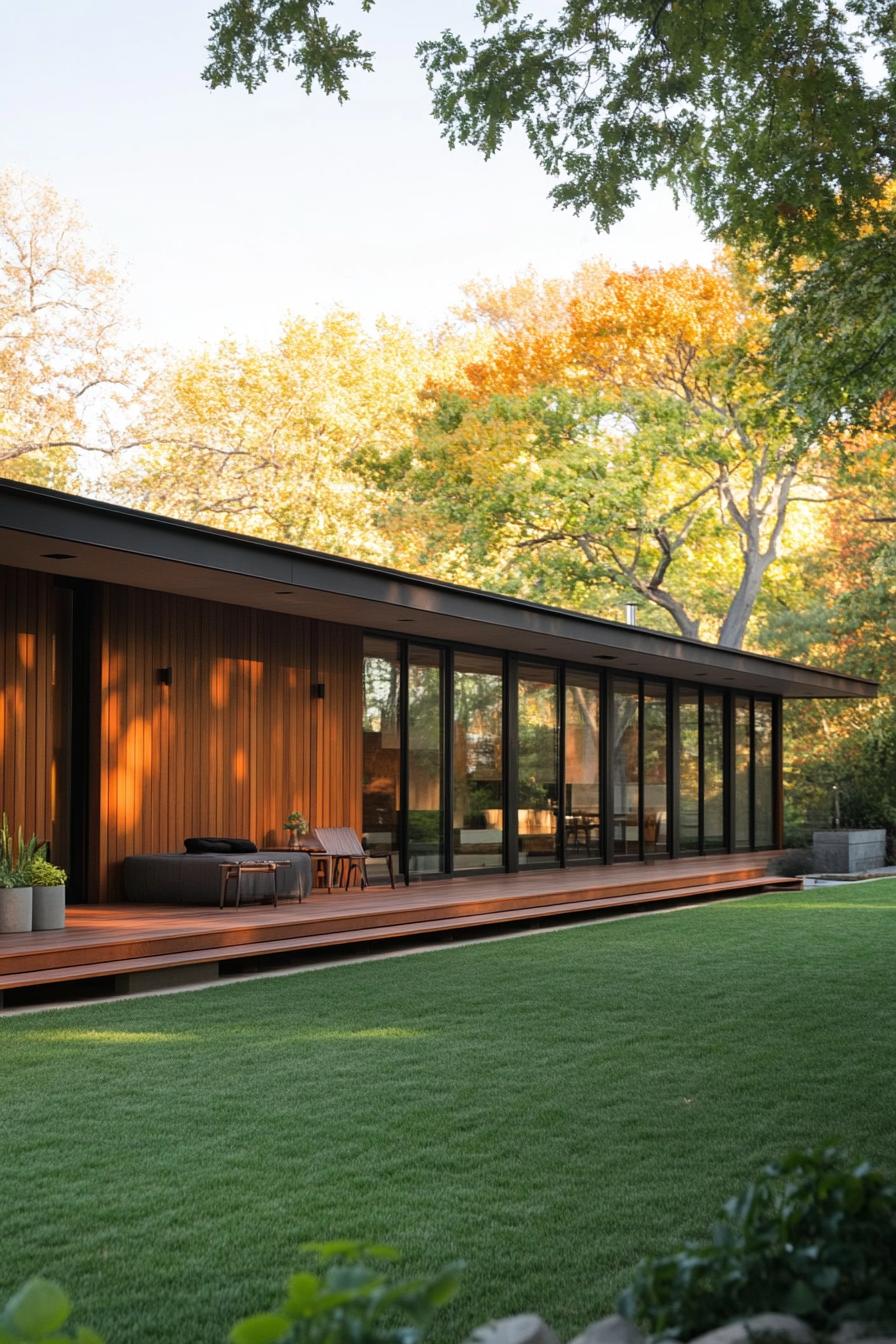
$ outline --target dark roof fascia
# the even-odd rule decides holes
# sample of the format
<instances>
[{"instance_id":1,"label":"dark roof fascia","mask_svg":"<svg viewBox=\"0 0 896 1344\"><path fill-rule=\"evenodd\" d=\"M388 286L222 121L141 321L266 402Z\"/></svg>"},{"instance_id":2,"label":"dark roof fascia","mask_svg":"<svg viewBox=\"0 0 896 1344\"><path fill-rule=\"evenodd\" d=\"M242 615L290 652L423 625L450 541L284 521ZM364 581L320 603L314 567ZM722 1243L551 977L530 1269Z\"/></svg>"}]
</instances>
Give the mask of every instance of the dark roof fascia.
<instances>
[{"instance_id":1,"label":"dark roof fascia","mask_svg":"<svg viewBox=\"0 0 896 1344\"><path fill-rule=\"evenodd\" d=\"M762 673L812 683L812 694L869 696L877 692L877 682L764 655L724 647L685 637L615 622L598 617L378 566L370 563L265 540L22 483L0 480L0 528L266 581L325 592L347 592L359 598L497 626L527 628L548 638L581 640L626 653L675 659L681 662L685 679L689 663L697 661L724 674Z\"/></svg>"}]
</instances>

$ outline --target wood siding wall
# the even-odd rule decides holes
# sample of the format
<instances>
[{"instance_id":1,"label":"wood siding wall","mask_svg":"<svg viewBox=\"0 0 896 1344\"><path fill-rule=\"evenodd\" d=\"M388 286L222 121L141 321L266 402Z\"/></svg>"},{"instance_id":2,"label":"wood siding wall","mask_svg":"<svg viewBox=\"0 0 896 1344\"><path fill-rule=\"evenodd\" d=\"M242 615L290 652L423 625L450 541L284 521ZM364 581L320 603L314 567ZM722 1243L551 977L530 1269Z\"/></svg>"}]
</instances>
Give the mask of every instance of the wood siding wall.
<instances>
[{"instance_id":1,"label":"wood siding wall","mask_svg":"<svg viewBox=\"0 0 896 1344\"><path fill-rule=\"evenodd\" d=\"M361 632L263 611L106 584L100 593L98 626L100 694L93 830L98 840L90 886L101 901L119 897L120 861L129 854L180 851L185 835L242 835L262 844L286 844L282 820L292 808L303 812L313 825L360 825L361 765ZM171 686L160 683L157 669L171 667ZM324 684L324 698L311 698L314 683Z\"/></svg>"},{"instance_id":2,"label":"wood siding wall","mask_svg":"<svg viewBox=\"0 0 896 1344\"><path fill-rule=\"evenodd\" d=\"M54 803L53 721L53 589L50 577L29 571L0 567L0 812L5 811L13 828L21 824L26 832L47 840L52 835Z\"/></svg>"}]
</instances>

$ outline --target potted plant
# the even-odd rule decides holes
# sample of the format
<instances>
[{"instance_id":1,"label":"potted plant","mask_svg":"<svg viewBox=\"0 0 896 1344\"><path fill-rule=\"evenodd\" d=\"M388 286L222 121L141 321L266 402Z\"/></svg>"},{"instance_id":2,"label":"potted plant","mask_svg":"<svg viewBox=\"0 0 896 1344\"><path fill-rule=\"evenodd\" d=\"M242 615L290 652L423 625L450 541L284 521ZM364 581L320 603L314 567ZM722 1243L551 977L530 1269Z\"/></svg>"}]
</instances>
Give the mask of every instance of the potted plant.
<instances>
[{"instance_id":1,"label":"potted plant","mask_svg":"<svg viewBox=\"0 0 896 1344\"><path fill-rule=\"evenodd\" d=\"M299 841L300 837L306 835L309 829L306 818L299 812L293 811L288 814L283 828L289 832L289 847L293 849L300 848Z\"/></svg>"},{"instance_id":2,"label":"potted plant","mask_svg":"<svg viewBox=\"0 0 896 1344\"><path fill-rule=\"evenodd\" d=\"M51 930L60 929L65 926L65 893L66 873L51 863L41 854L37 852L31 861L28 873L32 889L32 930Z\"/></svg>"},{"instance_id":3,"label":"potted plant","mask_svg":"<svg viewBox=\"0 0 896 1344\"><path fill-rule=\"evenodd\" d=\"M32 927L32 892L29 875L31 863L42 849L35 835L25 844L22 826L18 827L15 843L11 834L6 813L3 813L0 828L0 934L30 932Z\"/></svg>"}]
</instances>

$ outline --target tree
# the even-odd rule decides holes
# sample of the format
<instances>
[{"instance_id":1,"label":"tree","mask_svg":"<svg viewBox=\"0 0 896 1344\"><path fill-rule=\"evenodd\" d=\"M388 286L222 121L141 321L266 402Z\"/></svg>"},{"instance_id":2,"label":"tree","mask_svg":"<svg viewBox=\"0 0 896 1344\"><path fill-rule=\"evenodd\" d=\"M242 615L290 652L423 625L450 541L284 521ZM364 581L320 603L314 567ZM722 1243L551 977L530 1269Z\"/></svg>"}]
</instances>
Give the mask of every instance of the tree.
<instances>
[{"instance_id":1,"label":"tree","mask_svg":"<svg viewBox=\"0 0 896 1344\"><path fill-rule=\"evenodd\" d=\"M523 128L536 159L556 184L551 193L557 204L590 213L601 230L619 220L645 185L668 184L677 198L689 200L709 235L762 258L776 310L790 319L781 334L779 356L802 355L781 373L791 396L800 399L814 434L830 420L866 415L896 383L896 212L880 185L896 176L896 33L891 0L755 0L747 5L713 0L567 0L551 20L524 13L520 0L480 0L472 14L477 33L470 39L448 31L417 46L432 90L434 114L450 144L471 145L491 157L513 127ZM239 82L252 91L273 71L292 68L307 92L316 85L344 100L352 70L371 71L374 57L357 30L344 30L326 18L327 0L228 0L213 12L206 79L212 87ZM874 297L874 329L865 340L861 304ZM370 11L374 0L359 0L361 13Z\"/></svg>"},{"instance_id":2,"label":"tree","mask_svg":"<svg viewBox=\"0 0 896 1344\"><path fill-rule=\"evenodd\" d=\"M121 339L121 285L110 268L89 251L80 214L51 187L18 173L0 174L0 468L5 474L63 487L72 483L77 451L112 453L121 443L119 428L123 408L130 398L141 366L133 350L126 350Z\"/></svg>"},{"instance_id":3,"label":"tree","mask_svg":"<svg viewBox=\"0 0 896 1344\"><path fill-rule=\"evenodd\" d=\"M378 520L381 502L350 468L356 456L392 456L411 438L423 408L419 395L427 377L443 367L444 353L432 342L418 341L408 328L382 320L372 335L365 332L356 316L335 310L319 323L296 318L287 321L273 346L260 348L225 340L216 350L174 361L159 378L155 395L132 437L144 443L113 482L114 495L125 502L180 517L380 562L393 552Z\"/></svg>"},{"instance_id":4,"label":"tree","mask_svg":"<svg viewBox=\"0 0 896 1344\"><path fill-rule=\"evenodd\" d=\"M795 434L793 417L764 385L762 359L769 323L739 275L723 266L618 272L588 267L566 288L564 325L559 318L553 286L540 297L529 280L503 293L476 290L471 316L498 325L488 352L464 371L474 393L445 389L434 417L422 427L418 442L378 470L385 489L397 492L402 520L418 510L420 534L429 537L425 560L489 575L501 585L557 601L618 609L619 589L660 610L681 633L695 638L711 620L720 643L741 646L767 574L778 559L796 482L811 482L818 469L816 450ZM546 310L550 316L549 340L536 341L532 329Z\"/></svg>"}]
</instances>

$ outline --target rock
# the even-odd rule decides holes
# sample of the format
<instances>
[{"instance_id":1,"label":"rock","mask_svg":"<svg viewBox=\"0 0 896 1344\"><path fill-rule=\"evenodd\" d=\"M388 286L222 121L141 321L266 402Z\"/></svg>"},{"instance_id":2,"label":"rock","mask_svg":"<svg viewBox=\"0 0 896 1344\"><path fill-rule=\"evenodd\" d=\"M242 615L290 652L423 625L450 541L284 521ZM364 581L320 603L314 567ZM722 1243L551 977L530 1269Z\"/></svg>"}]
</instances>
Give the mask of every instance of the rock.
<instances>
[{"instance_id":1,"label":"rock","mask_svg":"<svg viewBox=\"0 0 896 1344\"><path fill-rule=\"evenodd\" d=\"M490 1322L474 1330L470 1337L470 1344L560 1344L558 1336L542 1318L533 1314L520 1314Z\"/></svg>"},{"instance_id":2,"label":"rock","mask_svg":"<svg viewBox=\"0 0 896 1344\"><path fill-rule=\"evenodd\" d=\"M629 1319L618 1314L603 1318L591 1324L570 1343L572 1344L645 1344L645 1337L641 1330Z\"/></svg>"},{"instance_id":3,"label":"rock","mask_svg":"<svg viewBox=\"0 0 896 1344\"><path fill-rule=\"evenodd\" d=\"M848 1321L842 1323L831 1337L832 1344L855 1344L859 1341L863 1344L890 1344L892 1337L885 1336L879 1324L867 1321Z\"/></svg>"},{"instance_id":4,"label":"rock","mask_svg":"<svg viewBox=\"0 0 896 1344\"><path fill-rule=\"evenodd\" d=\"M690 1344L749 1344L753 1341L769 1339L786 1340L794 1344L814 1344L815 1335L808 1325L795 1316L778 1313L762 1313L744 1320L732 1323L704 1334Z\"/></svg>"}]
</instances>

